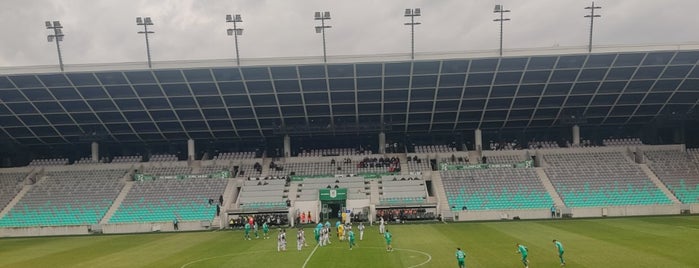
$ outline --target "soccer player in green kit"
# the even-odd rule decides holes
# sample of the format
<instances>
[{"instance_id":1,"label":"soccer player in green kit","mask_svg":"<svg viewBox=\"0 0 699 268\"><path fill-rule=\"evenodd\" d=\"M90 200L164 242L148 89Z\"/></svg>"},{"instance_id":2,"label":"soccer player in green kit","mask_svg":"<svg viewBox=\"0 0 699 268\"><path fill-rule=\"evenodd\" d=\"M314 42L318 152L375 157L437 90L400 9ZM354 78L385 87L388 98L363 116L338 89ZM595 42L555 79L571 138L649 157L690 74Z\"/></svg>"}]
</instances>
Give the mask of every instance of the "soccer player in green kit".
<instances>
[{"instance_id":1,"label":"soccer player in green kit","mask_svg":"<svg viewBox=\"0 0 699 268\"><path fill-rule=\"evenodd\" d=\"M269 238L268 234L269 230L269 224L268 226L267 222L264 222L262 226L264 239L268 239Z\"/></svg>"},{"instance_id":2,"label":"soccer player in green kit","mask_svg":"<svg viewBox=\"0 0 699 268\"><path fill-rule=\"evenodd\" d=\"M564 251L564 249L562 243L554 239L553 242L556 247L558 251L558 254L560 261L561 266L565 266L565 262L563 257Z\"/></svg>"},{"instance_id":3,"label":"soccer player in green kit","mask_svg":"<svg viewBox=\"0 0 699 268\"><path fill-rule=\"evenodd\" d=\"M527 258L528 256L528 248L525 246L521 244L518 243L516 244L517 248L517 252L515 253L520 253L522 257L522 263L524 264L525 268L528 268L528 263L529 263Z\"/></svg>"},{"instance_id":4,"label":"soccer player in green kit","mask_svg":"<svg viewBox=\"0 0 699 268\"><path fill-rule=\"evenodd\" d=\"M353 231L351 230L349 230L348 235L349 247L351 251L353 247L354 245L355 247L355 236Z\"/></svg>"},{"instance_id":5,"label":"soccer player in green kit","mask_svg":"<svg viewBox=\"0 0 699 268\"><path fill-rule=\"evenodd\" d=\"M384 233L384 237L387 245L387 251L391 252L393 249L391 244L392 240L392 235L387 228Z\"/></svg>"},{"instance_id":6,"label":"soccer player in green kit","mask_svg":"<svg viewBox=\"0 0 699 268\"><path fill-rule=\"evenodd\" d=\"M250 233L251 227L249 223L246 223L244 229L245 227L245 235L244 239L251 240L250 235Z\"/></svg>"},{"instance_id":7,"label":"soccer player in green kit","mask_svg":"<svg viewBox=\"0 0 699 268\"><path fill-rule=\"evenodd\" d=\"M465 268L465 259L466 255L464 251L461 250L461 248L457 248L456 255L455 253L459 267L460 268Z\"/></svg>"}]
</instances>

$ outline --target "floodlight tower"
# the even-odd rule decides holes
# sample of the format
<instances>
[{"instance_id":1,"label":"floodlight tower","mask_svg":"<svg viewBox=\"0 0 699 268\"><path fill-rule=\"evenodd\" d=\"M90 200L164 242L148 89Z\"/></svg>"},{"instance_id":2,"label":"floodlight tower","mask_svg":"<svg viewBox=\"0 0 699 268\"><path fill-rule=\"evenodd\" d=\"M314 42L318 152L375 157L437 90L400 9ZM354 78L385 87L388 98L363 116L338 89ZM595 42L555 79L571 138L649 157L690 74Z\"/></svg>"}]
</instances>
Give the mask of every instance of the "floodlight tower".
<instances>
[{"instance_id":1,"label":"floodlight tower","mask_svg":"<svg viewBox=\"0 0 699 268\"><path fill-rule=\"evenodd\" d=\"M233 28L231 28L227 29L227 35L230 36L234 36L236 53L236 62L239 67L240 65L240 61L238 43L238 36L243 34L243 29L237 27L237 23L243 22L240 14L230 15L231 14L227 15L226 16L226 22L228 23L232 22L233 24Z\"/></svg>"},{"instance_id":2,"label":"floodlight tower","mask_svg":"<svg viewBox=\"0 0 699 268\"><path fill-rule=\"evenodd\" d=\"M415 25L419 25L422 23L418 22L415 22L415 17L417 17L421 16L421 9L420 8L416 8L412 9L405 9L405 13L404 16L406 17L410 17L411 21L403 24L411 26L411 59L414 59L414 29Z\"/></svg>"},{"instance_id":3,"label":"floodlight tower","mask_svg":"<svg viewBox=\"0 0 699 268\"><path fill-rule=\"evenodd\" d=\"M494 13L498 13L500 14L500 18L498 19L494 19L495 22L500 22L500 38L499 51L499 55L502 56L503 52L503 25L504 21L510 21L510 19L508 18L504 18L504 13L507 13L511 11L509 10L505 10L503 6L504 5L495 5L494 12Z\"/></svg>"},{"instance_id":4,"label":"floodlight tower","mask_svg":"<svg viewBox=\"0 0 699 268\"><path fill-rule=\"evenodd\" d=\"M315 29L316 33L322 33L323 49L323 58L324 62L327 62L326 53L326 46L325 29L327 28L331 28L331 26L329 25L325 25L325 20L329 20L331 19L329 11L326 11L322 12L315 12L314 17L315 20L319 20L321 21L321 25L319 26L315 26Z\"/></svg>"},{"instance_id":5,"label":"floodlight tower","mask_svg":"<svg viewBox=\"0 0 699 268\"><path fill-rule=\"evenodd\" d=\"M590 18L590 28L589 37L588 52L591 52L592 46L593 27L594 23L594 18L597 17L601 17L601 15L597 14L596 16L595 11L596 9L600 9L603 7L597 6L596 7L593 0L592 5L584 8L590 10L590 15L586 15L583 17L588 18Z\"/></svg>"},{"instance_id":6,"label":"floodlight tower","mask_svg":"<svg viewBox=\"0 0 699 268\"><path fill-rule=\"evenodd\" d=\"M60 47L60 44L63 40L64 35L62 31L62 26L60 22L61 21L45 21L45 25L47 29L52 30L53 30L53 34L49 34L47 37L47 41L49 42L53 42L55 40L56 45L58 54L59 65L61 72L62 70L63 73L64 69Z\"/></svg>"},{"instance_id":7,"label":"floodlight tower","mask_svg":"<svg viewBox=\"0 0 699 268\"><path fill-rule=\"evenodd\" d=\"M148 34L152 34L155 32L151 31L148 31L148 27L149 25L153 25L153 23L150 17L144 17L146 18L138 17L137 16L136 21L138 26L142 26L144 27L144 31L140 31L137 33L146 35L145 36L146 46L148 61L148 68L152 68L150 51Z\"/></svg>"}]
</instances>

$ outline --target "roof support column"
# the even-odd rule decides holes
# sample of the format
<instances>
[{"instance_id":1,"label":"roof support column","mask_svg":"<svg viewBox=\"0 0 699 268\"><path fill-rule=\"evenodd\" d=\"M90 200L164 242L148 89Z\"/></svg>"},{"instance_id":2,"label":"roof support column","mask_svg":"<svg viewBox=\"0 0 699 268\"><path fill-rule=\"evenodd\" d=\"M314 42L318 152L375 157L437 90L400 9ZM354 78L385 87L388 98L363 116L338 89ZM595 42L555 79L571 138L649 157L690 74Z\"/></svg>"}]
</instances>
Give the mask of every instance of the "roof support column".
<instances>
[{"instance_id":1,"label":"roof support column","mask_svg":"<svg viewBox=\"0 0 699 268\"><path fill-rule=\"evenodd\" d=\"M283 150L284 157L290 157L291 155L291 143L290 136L287 134L288 135L284 135L283 142Z\"/></svg>"},{"instance_id":2,"label":"roof support column","mask_svg":"<svg viewBox=\"0 0 699 268\"><path fill-rule=\"evenodd\" d=\"M379 154L385 154L386 152L386 137L385 132L381 131L378 136L378 147Z\"/></svg>"},{"instance_id":3,"label":"roof support column","mask_svg":"<svg viewBox=\"0 0 699 268\"><path fill-rule=\"evenodd\" d=\"M91 158L92 162L99 162L99 144L95 141L94 140L91 144Z\"/></svg>"},{"instance_id":4,"label":"roof support column","mask_svg":"<svg viewBox=\"0 0 699 268\"><path fill-rule=\"evenodd\" d=\"M188 160L195 160L195 143L193 139L189 139L187 142L187 152Z\"/></svg>"},{"instance_id":5,"label":"roof support column","mask_svg":"<svg viewBox=\"0 0 699 268\"><path fill-rule=\"evenodd\" d=\"M476 129L474 134L475 142L474 141L476 151L481 152L482 150L482 141L483 143L482 137L482 133L481 129Z\"/></svg>"},{"instance_id":6,"label":"roof support column","mask_svg":"<svg viewBox=\"0 0 699 268\"><path fill-rule=\"evenodd\" d=\"M577 124L572 127L572 144L575 146L579 146L580 144L580 128Z\"/></svg>"}]
</instances>

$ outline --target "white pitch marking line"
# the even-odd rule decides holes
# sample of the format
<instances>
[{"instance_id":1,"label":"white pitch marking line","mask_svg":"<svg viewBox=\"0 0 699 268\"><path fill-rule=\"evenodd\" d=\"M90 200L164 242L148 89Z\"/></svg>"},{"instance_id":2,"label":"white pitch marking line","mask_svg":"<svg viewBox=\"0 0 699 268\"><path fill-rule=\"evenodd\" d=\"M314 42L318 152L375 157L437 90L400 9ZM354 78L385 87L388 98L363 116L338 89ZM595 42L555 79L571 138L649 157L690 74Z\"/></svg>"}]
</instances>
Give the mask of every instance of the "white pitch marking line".
<instances>
[{"instance_id":1,"label":"white pitch marking line","mask_svg":"<svg viewBox=\"0 0 699 268\"><path fill-rule=\"evenodd\" d=\"M319 244L317 244L311 253L306 259L302 267L303 268L305 268L307 264L316 251L319 246Z\"/></svg>"}]
</instances>

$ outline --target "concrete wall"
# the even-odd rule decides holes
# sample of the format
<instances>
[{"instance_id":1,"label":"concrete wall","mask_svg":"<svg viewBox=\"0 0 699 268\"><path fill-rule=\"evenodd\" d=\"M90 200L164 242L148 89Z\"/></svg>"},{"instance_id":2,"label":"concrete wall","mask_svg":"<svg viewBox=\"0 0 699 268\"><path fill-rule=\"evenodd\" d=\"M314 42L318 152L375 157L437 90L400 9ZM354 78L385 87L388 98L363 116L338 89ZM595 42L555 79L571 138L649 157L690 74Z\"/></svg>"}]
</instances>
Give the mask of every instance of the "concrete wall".
<instances>
[{"instance_id":1,"label":"concrete wall","mask_svg":"<svg viewBox=\"0 0 699 268\"><path fill-rule=\"evenodd\" d=\"M453 214L459 218L455 221L471 221L494 220L508 219L511 220L515 217L519 217L521 219L535 219L550 218L550 211L546 209L537 209L533 210L502 210L480 211L459 211L457 214L456 212Z\"/></svg>"},{"instance_id":2,"label":"concrete wall","mask_svg":"<svg viewBox=\"0 0 699 268\"><path fill-rule=\"evenodd\" d=\"M154 223L140 223L118 224L108 224L102 225L102 232L106 234L131 233L138 233L155 232L159 231L168 232L175 231L174 227L172 222L156 222ZM179 231L193 231L208 230L210 229L202 225L202 221L188 221L184 222L182 220L179 224ZM212 225L209 221L208 226Z\"/></svg>"},{"instance_id":3,"label":"concrete wall","mask_svg":"<svg viewBox=\"0 0 699 268\"><path fill-rule=\"evenodd\" d=\"M320 201L316 200L311 200L313 201L295 201L293 207L289 210L292 211L298 211L306 213L309 211L311 212L311 216L314 222L318 222L320 215L319 216L320 208Z\"/></svg>"},{"instance_id":4,"label":"concrete wall","mask_svg":"<svg viewBox=\"0 0 699 268\"><path fill-rule=\"evenodd\" d=\"M571 208L573 218L604 217L638 216L651 215L679 215L683 205L677 204L671 205L639 206L596 207L592 208ZM504 210L482 211L460 211L454 214L459 218L454 220L463 221L494 220L511 219L517 215L521 219L543 219L550 218L550 210L546 209L540 209L538 210ZM699 213L699 204L690 205L692 213Z\"/></svg>"},{"instance_id":5,"label":"concrete wall","mask_svg":"<svg viewBox=\"0 0 699 268\"><path fill-rule=\"evenodd\" d=\"M13 228L0 228L0 237L16 237L39 236L45 236L68 235L85 235L89 234L88 226L62 226L58 227L35 227Z\"/></svg>"}]
</instances>

